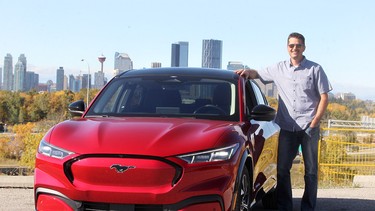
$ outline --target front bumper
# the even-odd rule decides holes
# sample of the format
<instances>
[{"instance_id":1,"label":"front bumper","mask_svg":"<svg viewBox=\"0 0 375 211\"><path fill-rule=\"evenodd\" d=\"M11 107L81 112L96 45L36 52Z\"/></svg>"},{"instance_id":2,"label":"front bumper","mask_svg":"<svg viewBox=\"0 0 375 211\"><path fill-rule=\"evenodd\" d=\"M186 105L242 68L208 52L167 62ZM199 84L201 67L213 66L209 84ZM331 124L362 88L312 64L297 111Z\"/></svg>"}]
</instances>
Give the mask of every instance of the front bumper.
<instances>
[{"instance_id":1,"label":"front bumper","mask_svg":"<svg viewBox=\"0 0 375 211\"><path fill-rule=\"evenodd\" d=\"M36 206L36 210L59 210L74 211L97 210L105 210L140 211L184 211L209 210L223 210L224 208L223 202L221 197L217 195L211 195L192 197L175 204L165 204L161 205L155 204L120 204L110 203L88 202L79 202L75 201L56 191L44 188L38 188L36 191L37 199Z\"/></svg>"},{"instance_id":2,"label":"front bumper","mask_svg":"<svg viewBox=\"0 0 375 211\"><path fill-rule=\"evenodd\" d=\"M183 169L181 176L175 184L171 183L151 187L145 186L140 186L141 182L137 185L131 186L116 185L116 182L110 185L109 180L95 184L91 184L92 180L83 180L77 176L72 181L62 167L63 165L54 159L47 159L42 155L37 155L37 164L35 170L35 205L37 210L44 210L54 205L54 210L132 210L136 211L157 210L167 211L168 210L182 210L186 211L195 210L230 210L231 206L238 163L236 158L223 162L218 162L215 164L188 164L176 158L167 159L168 161L176 164ZM171 180L175 176L168 176ZM96 180L102 180L99 176ZM159 180L165 181L164 177ZM88 179L91 175L86 175Z\"/></svg>"}]
</instances>

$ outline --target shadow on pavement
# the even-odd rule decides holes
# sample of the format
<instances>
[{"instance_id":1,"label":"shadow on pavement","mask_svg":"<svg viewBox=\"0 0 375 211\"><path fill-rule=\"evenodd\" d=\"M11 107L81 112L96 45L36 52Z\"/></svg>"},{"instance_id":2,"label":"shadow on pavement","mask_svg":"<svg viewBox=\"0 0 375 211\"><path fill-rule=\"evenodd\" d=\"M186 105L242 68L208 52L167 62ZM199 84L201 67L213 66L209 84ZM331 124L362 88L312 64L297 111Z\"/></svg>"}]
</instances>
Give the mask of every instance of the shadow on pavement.
<instances>
[{"instance_id":1,"label":"shadow on pavement","mask_svg":"<svg viewBox=\"0 0 375 211\"><path fill-rule=\"evenodd\" d=\"M374 211L375 209L375 200L363 199L352 199L332 198L318 198L316 210L323 211ZM294 198L293 201L294 208L293 210L295 211L299 211L300 209L301 198ZM253 210L256 211L278 211L276 210L264 209L261 203L258 203L254 208Z\"/></svg>"}]
</instances>

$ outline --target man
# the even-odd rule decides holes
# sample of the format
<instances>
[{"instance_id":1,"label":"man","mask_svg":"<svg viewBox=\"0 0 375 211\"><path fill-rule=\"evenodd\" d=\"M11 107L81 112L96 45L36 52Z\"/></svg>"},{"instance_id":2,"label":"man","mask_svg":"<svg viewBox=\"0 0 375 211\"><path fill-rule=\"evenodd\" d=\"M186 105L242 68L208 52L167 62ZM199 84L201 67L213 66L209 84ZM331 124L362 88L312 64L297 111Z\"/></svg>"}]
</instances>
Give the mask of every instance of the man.
<instances>
[{"instance_id":1,"label":"man","mask_svg":"<svg viewBox=\"0 0 375 211\"><path fill-rule=\"evenodd\" d=\"M278 112L275 120L279 125L281 129L279 137L277 179L277 184L278 206L279 210L293 210L290 171L294 159L298 151L299 145L301 145L305 168L305 189L301 204L301 210L314 210L316 205L318 182L317 178L318 170L318 145L320 130L319 124L328 104L328 92L332 90L331 86L323 69L320 65L314 62L307 60L303 53L305 50L305 39L303 35L298 33L292 33L288 36L287 45L287 49L290 56L290 59L258 71L251 69L242 69L234 71L239 75L250 79L259 78L265 82L274 82L277 87L279 93L278 100Z\"/></svg>"}]
</instances>

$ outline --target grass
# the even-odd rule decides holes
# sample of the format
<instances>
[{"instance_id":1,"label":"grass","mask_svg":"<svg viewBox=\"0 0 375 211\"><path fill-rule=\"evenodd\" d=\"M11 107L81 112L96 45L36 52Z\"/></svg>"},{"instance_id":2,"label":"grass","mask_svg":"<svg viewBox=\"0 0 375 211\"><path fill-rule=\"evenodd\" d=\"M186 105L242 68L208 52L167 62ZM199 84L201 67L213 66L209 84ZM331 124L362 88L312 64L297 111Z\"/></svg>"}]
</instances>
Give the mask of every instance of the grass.
<instances>
[{"instance_id":1,"label":"grass","mask_svg":"<svg viewBox=\"0 0 375 211\"><path fill-rule=\"evenodd\" d=\"M19 161L12 159L10 159L0 158L0 166L17 166L19 165Z\"/></svg>"},{"instance_id":2,"label":"grass","mask_svg":"<svg viewBox=\"0 0 375 211\"><path fill-rule=\"evenodd\" d=\"M304 188L304 167L303 163L298 160L295 160L295 162L292 167L291 172L291 180L292 188Z\"/></svg>"}]
</instances>

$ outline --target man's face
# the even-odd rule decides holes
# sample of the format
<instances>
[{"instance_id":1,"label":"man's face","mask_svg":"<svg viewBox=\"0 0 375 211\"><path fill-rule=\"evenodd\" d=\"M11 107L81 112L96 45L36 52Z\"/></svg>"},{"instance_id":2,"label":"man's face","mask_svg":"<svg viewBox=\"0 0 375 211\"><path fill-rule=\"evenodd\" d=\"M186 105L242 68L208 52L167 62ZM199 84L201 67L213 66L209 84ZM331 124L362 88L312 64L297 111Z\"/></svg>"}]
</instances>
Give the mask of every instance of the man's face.
<instances>
[{"instance_id":1,"label":"man's face","mask_svg":"<svg viewBox=\"0 0 375 211\"><path fill-rule=\"evenodd\" d=\"M300 61L303 57L303 53L305 49L305 45L303 44L302 40L292 37L288 40L287 50L288 49L289 54L292 59Z\"/></svg>"}]
</instances>

